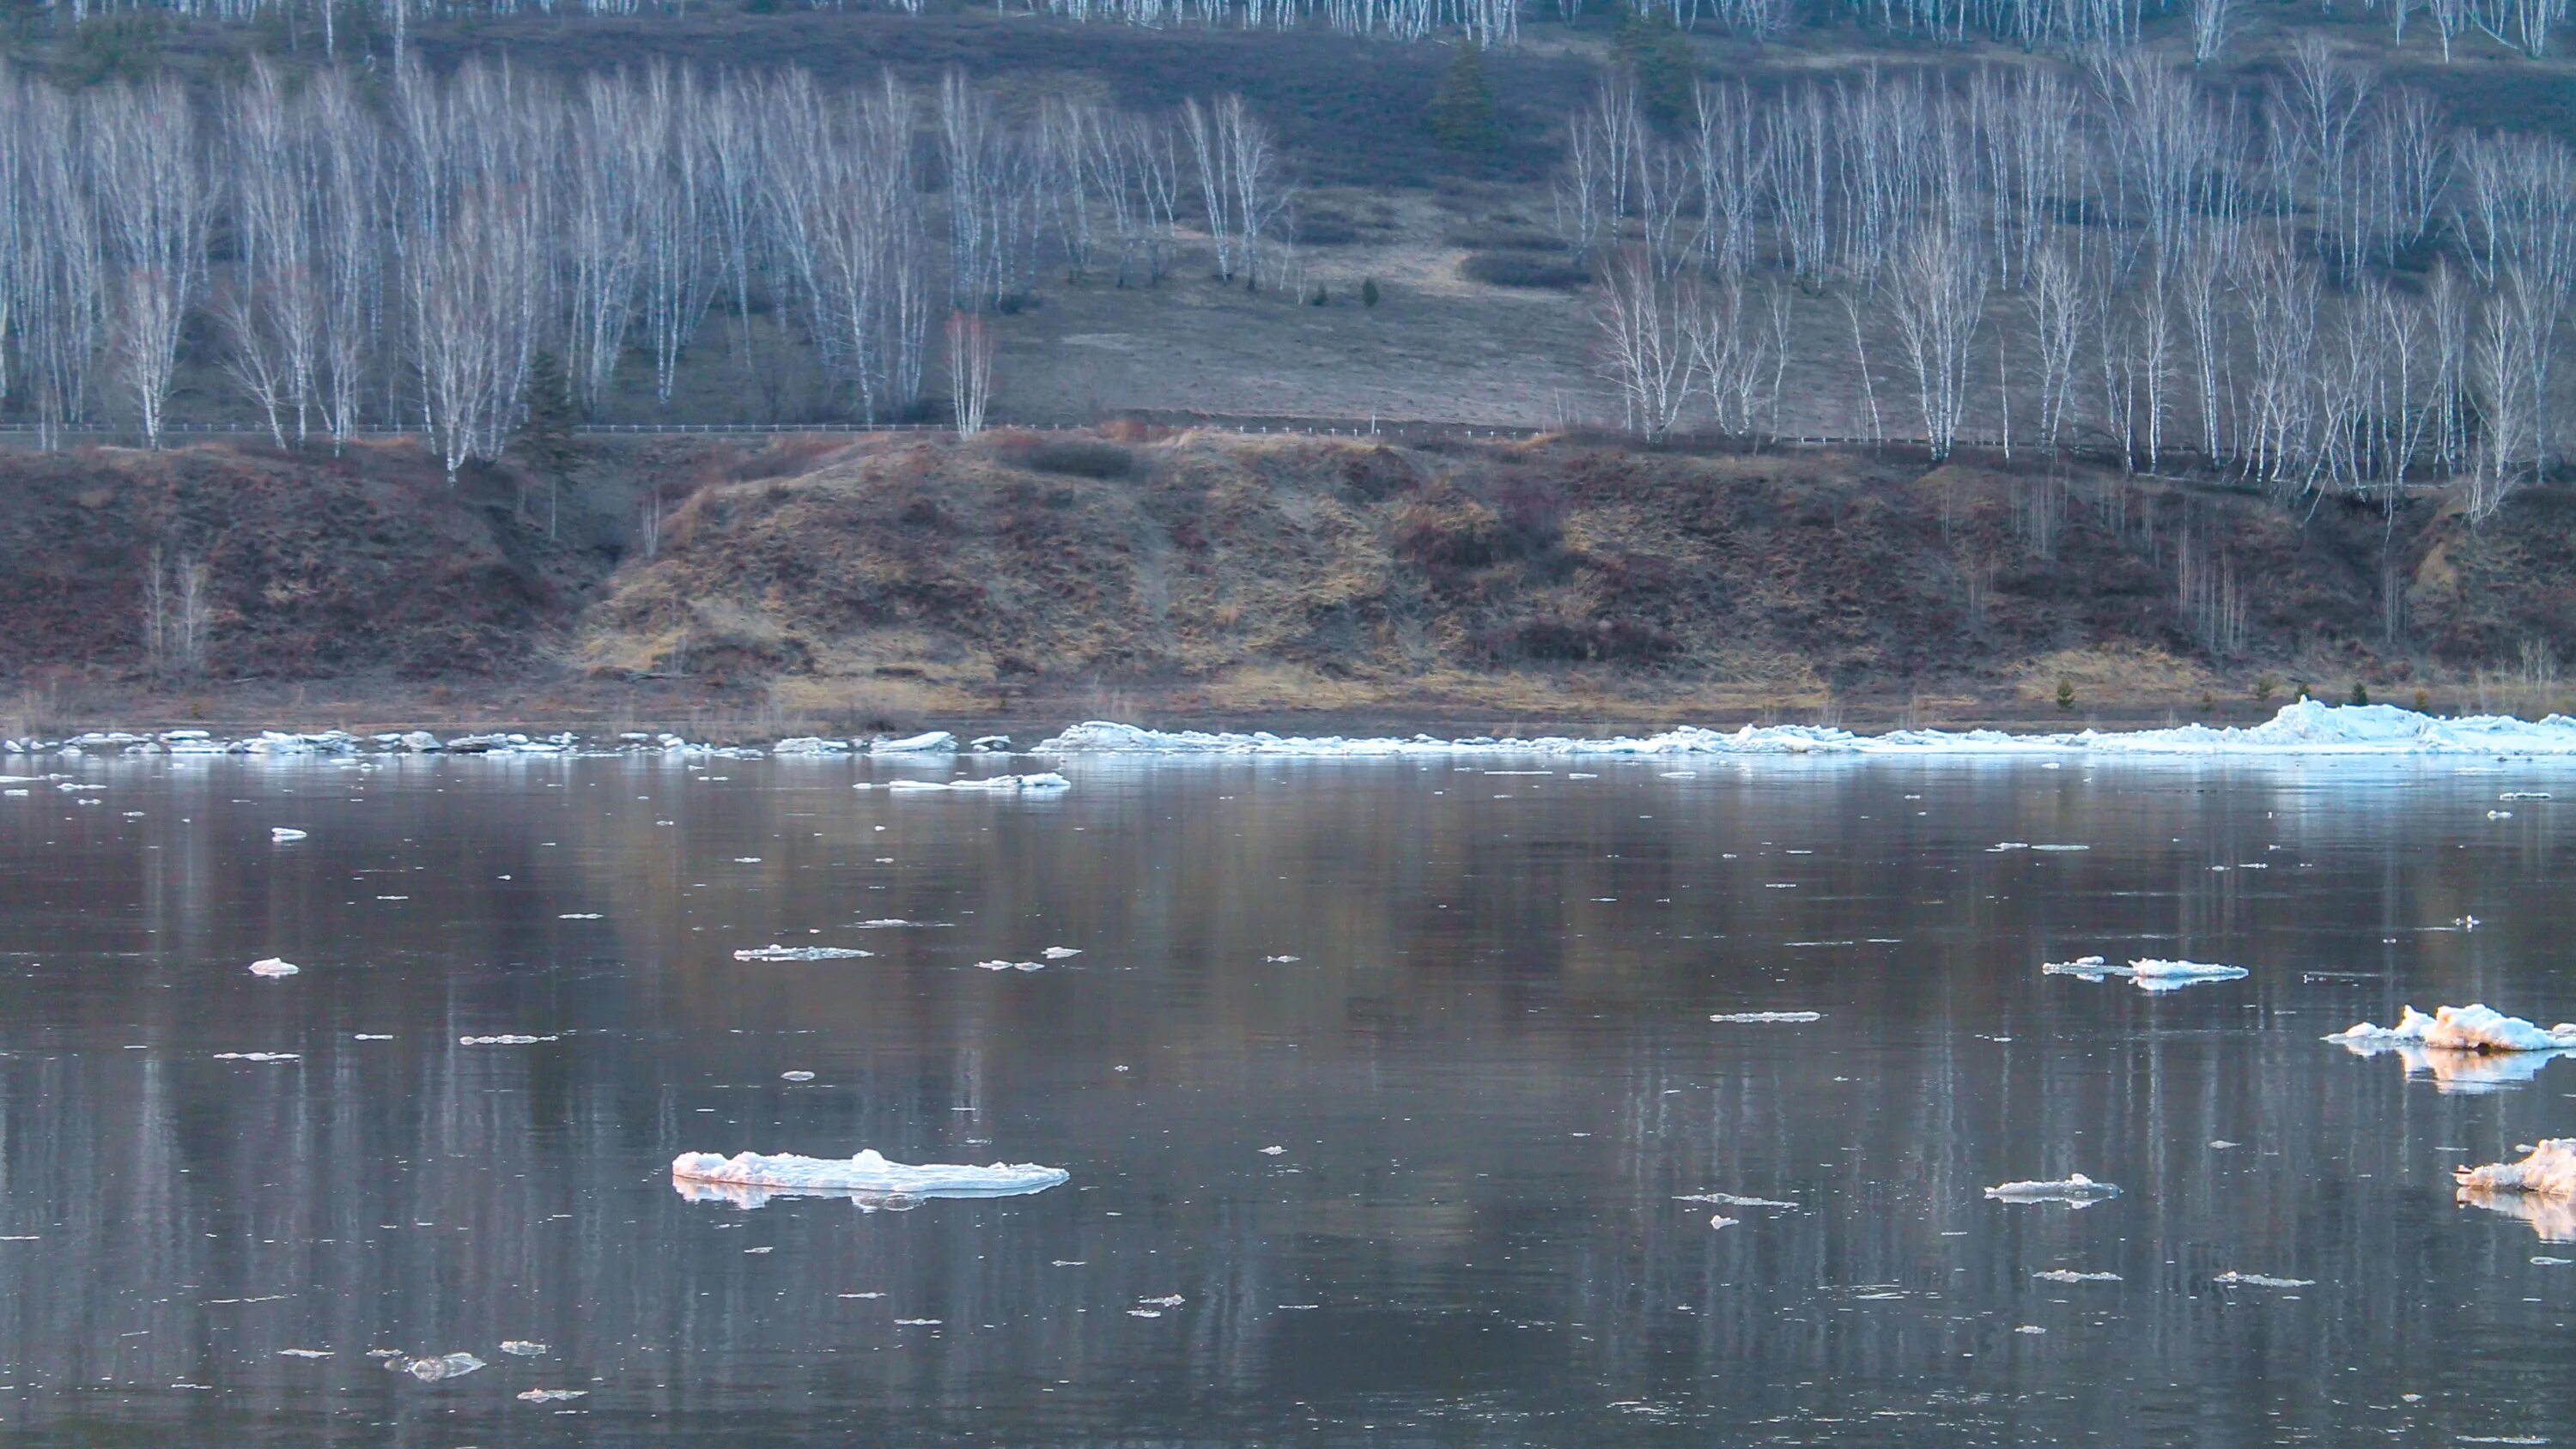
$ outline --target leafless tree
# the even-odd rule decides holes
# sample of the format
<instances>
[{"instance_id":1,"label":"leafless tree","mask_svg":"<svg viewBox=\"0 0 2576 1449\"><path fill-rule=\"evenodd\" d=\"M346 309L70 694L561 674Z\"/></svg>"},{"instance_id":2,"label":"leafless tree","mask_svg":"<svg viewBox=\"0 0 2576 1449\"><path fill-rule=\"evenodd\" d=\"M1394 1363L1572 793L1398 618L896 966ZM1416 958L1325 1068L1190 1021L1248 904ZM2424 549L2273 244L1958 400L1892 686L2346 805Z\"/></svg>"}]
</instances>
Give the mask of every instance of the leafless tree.
<instances>
[{"instance_id":1,"label":"leafless tree","mask_svg":"<svg viewBox=\"0 0 2576 1449\"><path fill-rule=\"evenodd\" d=\"M990 397L995 349L989 326L981 316L953 310L946 324L947 364L953 421L959 438L972 437L983 431Z\"/></svg>"},{"instance_id":2,"label":"leafless tree","mask_svg":"<svg viewBox=\"0 0 2576 1449\"><path fill-rule=\"evenodd\" d=\"M1967 407L1971 350L1986 299L1986 265L1972 234L1945 223L1919 227L1903 246L1888 274L1886 291L1888 314L1905 347L1900 356L1916 385L1918 406L1933 458L1946 459L1954 448Z\"/></svg>"},{"instance_id":3,"label":"leafless tree","mask_svg":"<svg viewBox=\"0 0 2576 1449\"><path fill-rule=\"evenodd\" d=\"M1699 289L1694 279L1658 263L1642 246L1630 245L1609 254L1604 261L1591 312L1602 338L1602 373L1619 394L1627 427L1650 441L1660 441L1680 423L1692 392L1694 327L1701 327Z\"/></svg>"},{"instance_id":4,"label":"leafless tree","mask_svg":"<svg viewBox=\"0 0 2576 1449\"><path fill-rule=\"evenodd\" d=\"M185 321L204 274L204 236L212 199L188 98L175 82L165 81L139 89L122 87L91 93L84 108L82 131L88 143L88 161L114 277L120 370L148 445L159 446Z\"/></svg>"}]
</instances>

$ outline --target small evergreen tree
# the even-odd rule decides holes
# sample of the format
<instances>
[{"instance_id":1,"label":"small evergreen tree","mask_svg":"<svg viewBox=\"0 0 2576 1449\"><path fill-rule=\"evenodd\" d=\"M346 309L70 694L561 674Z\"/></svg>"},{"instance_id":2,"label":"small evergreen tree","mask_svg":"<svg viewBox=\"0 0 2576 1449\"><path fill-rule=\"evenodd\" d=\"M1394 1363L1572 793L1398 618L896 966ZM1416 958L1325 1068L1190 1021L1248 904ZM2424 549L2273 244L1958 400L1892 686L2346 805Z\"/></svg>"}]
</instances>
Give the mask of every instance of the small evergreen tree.
<instances>
[{"instance_id":1,"label":"small evergreen tree","mask_svg":"<svg viewBox=\"0 0 2576 1449\"><path fill-rule=\"evenodd\" d=\"M1462 40L1451 65L1432 98L1428 112L1429 127L1442 148L1462 154L1488 154L1499 149L1504 139L1491 82L1484 65L1481 48L1472 37Z\"/></svg>"},{"instance_id":2,"label":"small evergreen tree","mask_svg":"<svg viewBox=\"0 0 2576 1449\"><path fill-rule=\"evenodd\" d=\"M1666 17L1636 8L1622 26L1616 44L1617 58L1633 78L1637 103L1649 122L1666 131L1679 131L1695 114L1694 86L1698 64L1688 41Z\"/></svg>"},{"instance_id":3,"label":"small evergreen tree","mask_svg":"<svg viewBox=\"0 0 2576 1449\"><path fill-rule=\"evenodd\" d=\"M556 536L560 489L581 461L576 431L578 414L571 397L569 380L559 360L550 352L540 352L531 360L526 389L526 410L510 441L510 450L523 465L546 479L549 486L549 538Z\"/></svg>"}]
</instances>

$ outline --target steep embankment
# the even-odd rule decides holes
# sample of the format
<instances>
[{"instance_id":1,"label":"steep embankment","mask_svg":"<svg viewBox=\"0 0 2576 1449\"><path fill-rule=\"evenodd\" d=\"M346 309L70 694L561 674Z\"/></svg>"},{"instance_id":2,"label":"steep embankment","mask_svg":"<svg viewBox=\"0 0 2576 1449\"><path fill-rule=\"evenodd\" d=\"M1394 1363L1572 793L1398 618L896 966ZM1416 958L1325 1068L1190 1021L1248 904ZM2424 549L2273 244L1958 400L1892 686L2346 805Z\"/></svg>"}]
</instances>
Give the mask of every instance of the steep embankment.
<instances>
[{"instance_id":1,"label":"steep embankment","mask_svg":"<svg viewBox=\"0 0 2576 1449\"><path fill-rule=\"evenodd\" d=\"M154 549L207 565L206 671L216 680L485 679L552 690L653 678L656 691L836 714L1141 705L1178 713L1459 706L1523 712L1684 712L1924 697L1949 716L2025 708L2069 681L2085 708L2247 700L2260 676L2462 705L2478 670L2515 670L2576 622L2576 496L2536 491L2479 530L2425 499L2394 519L2338 501L2298 513L2225 491L2104 477L2053 483L2026 473L1824 454L1700 457L1552 443L1443 450L1184 432L1169 437L789 440L757 452L697 441L600 450L547 535L545 494L500 471L449 488L414 448L372 446L335 460L227 448L0 457L0 676L143 680L144 587ZM640 557L640 497L675 499L656 558Z\"/></svg>"},{"instance_id":2,"label":"steep embankment","mask_svg":"<svg viewBox=\"0 0 2576 1449\"><path fill-rule=\"evenodd\" d=\"M1632 702L1814 699L1826 693L2030 695L2071 678L2089 701L2238 698L2265 672L2342 689L2456 679L2570 623L2575 566L2561 500L2536 496L2478 532L2422 501L2395 522L2347 503L2295 514L2242 495L2114 478L2063 484L1957 464L1937 470L1848 456L1687 457L1546 444L1433 453L1345 441L1186 435L1139 444L1023 438L865 445L795 478L706 490L671 523L662 557L626 573L584 623L580 658L594 669L899 681L925 705L1082 682L1158 685L1172 701L1212 709L1355 707L1410 698L1533 707L1585 697ZM2182 602L2186 554L2203 603Z\"/></svg>"}]
</instances>

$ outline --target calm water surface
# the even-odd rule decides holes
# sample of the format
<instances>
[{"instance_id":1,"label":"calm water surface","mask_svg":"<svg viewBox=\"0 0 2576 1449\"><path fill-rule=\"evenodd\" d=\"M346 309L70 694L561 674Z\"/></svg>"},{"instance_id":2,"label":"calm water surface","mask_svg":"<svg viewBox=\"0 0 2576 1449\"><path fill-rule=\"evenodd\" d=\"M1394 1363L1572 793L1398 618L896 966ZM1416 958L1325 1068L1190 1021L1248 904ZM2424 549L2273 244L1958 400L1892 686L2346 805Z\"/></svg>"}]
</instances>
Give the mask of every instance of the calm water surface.
<instances>
[{"instance_id":1,"label":"calm water surface","mask_svg":"<svg viewBox=\"0 0 2576 1449\"><path fill-rule=\"evenodd\" d=\"M1052 801L853 791L864 761L94 761L0 799L0 1436L11 1444L1598 1443L2430 1443L2567 1434L2576 1396L2576 1250L2517 1217L2454 1204L2448 1169L2576 1128L2576 1061L2476 1094L2318 1041L2356 1018L2473 999L2546 1022L2576 1017L2568 893L2576 771L2520 764L2178 766L1872 762L1528 763L1072 762L1073 791ZM668 1179L681 1150L851 1153L870 1146L902 1161L1047 1162L1073 1178L1045 1195L874 1212L843 1199L692 1203ZM2038 970L2090 952L2236 962L2254 975L2158 996ZM2086 1210L1986 1201L1983 1186L2078 1171L2126 1190ZM439 1384L388 1373L368 1351L473 1352L491 1366ZM861 947L868 959L753 964L732 951L772 943ZM1713 1013L1819 1010L1814 1024L1717 1024ZM281 982L245 970L273 954L305 968ZM1080 950L1034 973L976 967ZM2557 789L2570 803L2496 801L2503 790ZM2221 1285L2231 1269L2311 1286ZM1712 1191L1791 1205L1712 1207Z\"/></svg>"}]
</instances>

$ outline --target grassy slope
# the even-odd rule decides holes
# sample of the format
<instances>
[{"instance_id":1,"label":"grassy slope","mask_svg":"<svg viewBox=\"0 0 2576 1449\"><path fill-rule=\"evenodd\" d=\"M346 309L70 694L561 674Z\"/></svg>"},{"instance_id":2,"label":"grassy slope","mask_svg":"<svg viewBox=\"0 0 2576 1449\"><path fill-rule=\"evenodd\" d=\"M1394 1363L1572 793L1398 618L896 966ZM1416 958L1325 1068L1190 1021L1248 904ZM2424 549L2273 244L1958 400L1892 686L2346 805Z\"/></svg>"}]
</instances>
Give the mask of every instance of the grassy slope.
<instances>
[{"instance_id":1,"label":"grassy slope","mask_svg":"<svg viewBox=\"0 0 2576 1449\"><path fill-rule=\"evenodd\" d=\"M2256 678L2305 679L2338 697L2360 678L2381 698L2472 704L2479 671L2514 667L2522 643L2576 628L2576 496L2528 494L2482 531L2424 503L2395 522L2331 503L2305 520L2253 500L2156 482L2052 484L1963 462L1933 471L1895 457L1654 455L1560 442L1445 450L1186 432L1122 443L1002 434L975 441L789 439L759 451L699 440L600 449L547 537L542 492L522 517L512 477L474 474L453 491L411 446L376 445L337 461L222 448L0 457L0 484L16 502L0 526L0 680L143 681L139 626L144 563L154 545L213 566L212 675L272 701L279 682L617 691L640 679L668 695L861 719L1122 697L1178 713L1407 709L1712 717L1862 700L1888 712L1927 698L1951 718L2028 711L2069 678L2086 708L2196 708L2204 694L2247 711ZM2251 602L2245 651L2213 659L2175 606L2176 556L2186 529L2204 557L2223 551ZM680 499L655 560L635 552L640 496ZM2382 558L2392 563L2408 614L2398 643L2383 637Z\"/></svg>"}]
</instances>

